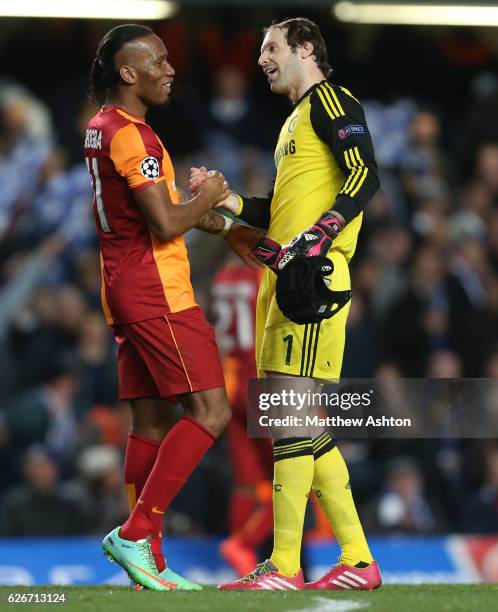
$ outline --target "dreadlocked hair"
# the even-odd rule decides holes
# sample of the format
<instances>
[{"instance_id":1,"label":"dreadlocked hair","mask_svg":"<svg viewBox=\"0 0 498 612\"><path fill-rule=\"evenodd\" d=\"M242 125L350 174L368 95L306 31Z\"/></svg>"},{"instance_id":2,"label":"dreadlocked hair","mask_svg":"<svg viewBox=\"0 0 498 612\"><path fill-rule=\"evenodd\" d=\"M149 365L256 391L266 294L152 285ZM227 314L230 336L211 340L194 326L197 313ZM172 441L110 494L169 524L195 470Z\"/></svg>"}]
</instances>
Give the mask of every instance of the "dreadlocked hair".
<instances>
[{"instance_id":1,"label":"dreadlocked hair","mask_svg":"<svg viewBox=\"0 0 498 612\"><path fill-rule=\"evenodd\" d=\"M119 82L120 78L114 62L116 53L127 43L139 38L151 35L153 32L149 27L135 24L125 24L115 27L107 32L98 45L97 52L92 64L90 74L89 97L91 101L100 105L104 104L108 95Z\"/></svg>"},{"instance_id":2,"label":"dreadlocked hair","mask_svg":"<svg viewBox=\"0 0 498 612\"><path fill-rule=\"evenodd\" d=\"M268 27L264 31L265 33L270 30L276 28L280 29L283 33L289 46L293 50L307 42L313 43L315 60L318 67L327 79L333 75L333 70L327 59L327 50L325 42L318 27L314 22L307 18L301 17L296 18L290 18L279 22L275 21Z\"/></svg>"}]
</instances>

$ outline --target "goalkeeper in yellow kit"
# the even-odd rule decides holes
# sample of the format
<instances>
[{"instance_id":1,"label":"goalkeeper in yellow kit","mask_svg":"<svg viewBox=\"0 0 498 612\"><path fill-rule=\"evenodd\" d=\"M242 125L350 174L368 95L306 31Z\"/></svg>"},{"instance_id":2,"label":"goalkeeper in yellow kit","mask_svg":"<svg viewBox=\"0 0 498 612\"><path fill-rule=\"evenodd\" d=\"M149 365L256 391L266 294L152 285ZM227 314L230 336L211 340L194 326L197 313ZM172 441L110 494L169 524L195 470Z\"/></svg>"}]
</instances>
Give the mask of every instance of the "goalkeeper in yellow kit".
<instances>
[{"instance_id":1,"label":"goalkeeper in yellow kit","mask_svg":"<svg viewBox=\"0 0 498 612\"><path fill-rule=\"evenodd\" d=\"M258 296L256 328L256 356L259 375L275 379L276 389L280 387L283 377L290 376L294 387L316 389L318 379L339 379L341 371L350 293L349 262L355 250L364 207L379 187L373 147L361 105L349 91L328 81L331 71L324 42L317 25L305 18L296 18L273 24L266 29L259 61L273 92L287 95L293 103L293 110L282 127L275 151L276 174L273 188L267 197L247 197L232 193L225 201L225 207L251 226L266 229L267 235L261 239L253 238L252 251L267 266ZM219 586L222 590L373 589L381 585L379 569L370 552L352 497L347 466L328 432L311 429L307 432L279 428L271 431L274 449L274 548L270 559L260 564L245 578ZM307 497L311 488L315 491L341 547L341 560L318 581L305 585L300 567L300 552ZM276 285L294 265L293 278L299 282L300 269L326 290L322 276L333 271L328 288L338 307L332 317L329 309L324 318L319 314L328 307L314 308L314 300L306 298L294 314L281 307L289 302L278 300ZM195 190L206 170L193 168L190 187ZM301 292L292 290L286 295L293 304ZM230 230L225 238L231 242Z\"/></svg>"}]
</instances>

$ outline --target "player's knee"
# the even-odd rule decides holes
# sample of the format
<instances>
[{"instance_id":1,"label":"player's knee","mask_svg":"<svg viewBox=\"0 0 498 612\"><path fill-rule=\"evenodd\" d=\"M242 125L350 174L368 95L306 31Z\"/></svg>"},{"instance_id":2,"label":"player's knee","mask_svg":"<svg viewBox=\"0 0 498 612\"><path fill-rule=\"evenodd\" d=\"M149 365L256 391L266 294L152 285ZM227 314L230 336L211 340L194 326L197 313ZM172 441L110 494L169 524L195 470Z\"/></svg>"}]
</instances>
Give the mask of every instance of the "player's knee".
<instances>
[{"instance_id":1,"label":"player's knee","mask_svg":"<svg viewBox=\"0 0 498 612\"><path fill-rule=\"evenodd\" d=\"M132 403L132 433L159 443L175 424L178 419L178 416L169 404L151 400L145 400Z\"/></svg>"},{"instance_id":2,"label":"player's knee","mask_svg":"<svg viewBox=\"0 0 498 612\"><path fill-rule=\"evenodd\" d=\"M217 437L219 437L225 430L231 418L231 409L227 401L223 401L216 405L211 403L198 406L193 410L193 417L197 420Z\"/></svg>"}]
</instances>

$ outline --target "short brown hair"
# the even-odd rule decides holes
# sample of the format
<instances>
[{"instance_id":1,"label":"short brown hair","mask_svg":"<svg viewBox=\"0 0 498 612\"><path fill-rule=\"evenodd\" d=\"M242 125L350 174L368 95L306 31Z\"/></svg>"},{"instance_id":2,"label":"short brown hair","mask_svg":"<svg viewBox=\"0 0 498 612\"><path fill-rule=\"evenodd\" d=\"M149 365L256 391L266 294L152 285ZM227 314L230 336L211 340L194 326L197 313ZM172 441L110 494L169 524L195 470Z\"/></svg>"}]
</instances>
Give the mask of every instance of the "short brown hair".
<instances>
[{"instance_id":1,"label":"short brown hair","mask_svg":"<svg viewBox=\"0 0 498 612\"><path fill-rule=\"evenodd\" d=\"M318 67L328 79L332 74L333 70L327 59L327 50L325 42L318 27L314 22L307 18L301 17L291 18L279 22L275 21L268 27L264 29L265 33L272 29L277 28L283 32L288 44L293 50L307 42L313 43L315 60Z\"/></svg>"}]
</instances>

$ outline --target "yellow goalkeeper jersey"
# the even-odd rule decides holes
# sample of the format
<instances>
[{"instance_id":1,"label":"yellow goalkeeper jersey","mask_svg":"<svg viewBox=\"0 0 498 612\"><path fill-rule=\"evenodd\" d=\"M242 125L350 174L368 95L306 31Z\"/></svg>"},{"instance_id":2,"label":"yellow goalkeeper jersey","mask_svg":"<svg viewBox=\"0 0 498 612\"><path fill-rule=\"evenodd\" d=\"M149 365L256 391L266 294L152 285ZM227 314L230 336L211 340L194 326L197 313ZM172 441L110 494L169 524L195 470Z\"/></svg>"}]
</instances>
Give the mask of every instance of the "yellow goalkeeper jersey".
<instances>
[{"instance_id":1,"label":"yellow goalkeeper jersey","mask_svg":"<svg viewBox=\"0 0 498 612\"><path fill-rule=\"evenodd\" d=\"M348 261L353 257L362 220L362 212L365 205L379 187L373 148L363 110L357 99L346 89L325 80L312 86L297 103L281 129L274 156L276 171L273 190L265 198L253 197L243 197L244 206L240 217L250 224L268 229L268 235L281 244L287 244L295 236L316 222L323 212L334 209L344 216L347 224L333 243L333 248L343 253Z\"/></svg>"}]
</instances>

